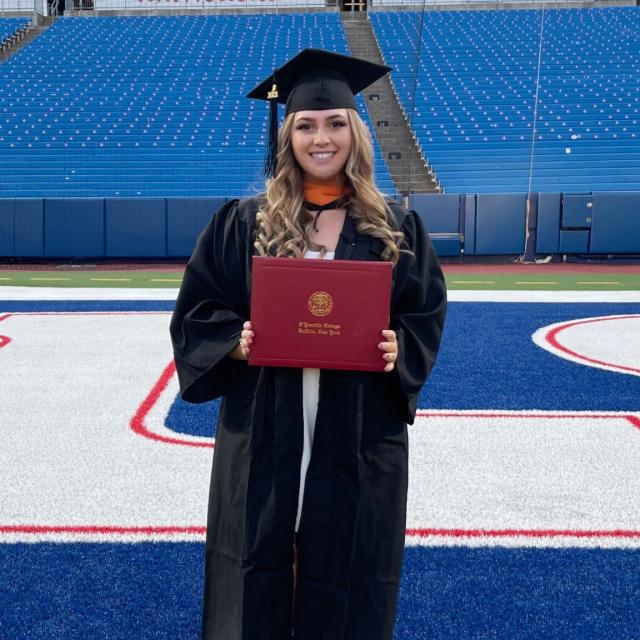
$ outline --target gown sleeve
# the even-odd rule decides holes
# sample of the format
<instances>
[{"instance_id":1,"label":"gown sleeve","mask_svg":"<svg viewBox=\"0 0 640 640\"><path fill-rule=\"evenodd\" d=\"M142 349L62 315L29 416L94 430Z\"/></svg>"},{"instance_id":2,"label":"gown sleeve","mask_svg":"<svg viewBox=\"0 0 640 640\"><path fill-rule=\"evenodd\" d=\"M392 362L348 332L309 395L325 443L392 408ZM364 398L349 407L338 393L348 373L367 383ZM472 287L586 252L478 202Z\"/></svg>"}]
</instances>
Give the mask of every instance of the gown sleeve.
<instances>
[{"instance_id":1,"label":"gown sleeve","mask_svg":"<svg viewBox=\"0 0 640 640\"><path fill-rule=\"evenodd\" d=\"M182 399L189 402L200 403L225 395L238 383L247 370L246 362L233 359L228 356L238 343L243 323L249 315L246 291L247 254L249 242L248 223L238 217L238 201L234 200L227 203L217 212L198 238L194 251L187 265L170 324L170 331Z\"/></svg>"},{"instance_id":2,"label":"gown sleeve","mask_svg":"<svg viewBox=\"0 0 640 640\"><path fill-rule=\"evenodd\" d=\"M396 391L401 403L400 409L406 423L413 424L421 389L425 383L435 362L439 348L447 307L447 300L445 280L432 244L418 215L412 211L405 216L402 226L406 242L413 256L403 254L399 264L391 311L390 326L396 333L398 344L398 358L392 374L395 380Z\"/></svg>"}]
</instances>

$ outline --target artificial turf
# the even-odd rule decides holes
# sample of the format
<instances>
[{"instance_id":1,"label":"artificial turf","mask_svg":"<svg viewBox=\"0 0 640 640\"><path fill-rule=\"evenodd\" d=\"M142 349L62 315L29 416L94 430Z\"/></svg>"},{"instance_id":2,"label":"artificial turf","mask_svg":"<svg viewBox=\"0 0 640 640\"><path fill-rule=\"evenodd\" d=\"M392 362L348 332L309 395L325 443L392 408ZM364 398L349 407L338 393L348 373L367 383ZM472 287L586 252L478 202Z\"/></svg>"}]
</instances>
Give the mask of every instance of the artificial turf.
<instances>
[{"instance_id":1,"label":"artificial turf","mask_svg":"<svg viewBox=\"0 0 640 640\"><path fill-rule=\"evenodd\" d=\"M533 266L531 274L491 272L483 271L479 273L471 268L466 272L456 269L455 273L448 273L444 266L448 289L508 290L640 290L640 273L616 273L609 270L605 273L560 273L556 270L552 273L541 273ZM183 270L179 267L170 271L87 269L65 270L61 269L49 270L3 270L0 266L0 286L66 287L125 288L176 288L180 286Z\"/></svg>"},{"instance_id":2,"label":"artificial turf","mask_svg":"<svg viewBox=\"0 0 640 640\"><path fill-rule=\"evenodd\" d=\"M444 548L414 547L406 548L393 640L513 640L633 640L639 637L640 617L636 604L640 595L639 550L605 549L564 549ZM0 545L4 588L0 596L0 637L15 640L38 639L173 640L199 637L199 629L204 545L195 543L85 544L41 544Z\"/></svg>"}]
</instances>

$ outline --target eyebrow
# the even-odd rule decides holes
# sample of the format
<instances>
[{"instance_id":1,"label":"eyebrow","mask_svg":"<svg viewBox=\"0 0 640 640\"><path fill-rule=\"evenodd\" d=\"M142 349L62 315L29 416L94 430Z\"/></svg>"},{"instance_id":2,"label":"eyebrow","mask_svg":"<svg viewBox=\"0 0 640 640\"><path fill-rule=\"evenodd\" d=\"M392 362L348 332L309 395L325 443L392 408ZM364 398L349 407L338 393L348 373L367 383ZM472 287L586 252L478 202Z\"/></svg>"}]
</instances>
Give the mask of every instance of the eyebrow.
<instances>
[{"instance_id":1,"label":"eyebrow","mask_svg":"<svg viewBox=\"0 0 640 640\"><path fill-rule=\"evenodd\" d=\"M307 117L301 117L295 122L301 122L303 121L312 122L316 120L315 118ZM336 114L331 116L330 116L326 119L331 120L337 119L339 118L346 119L346 116L340 114Z\"/></svg>"}]
</instances>

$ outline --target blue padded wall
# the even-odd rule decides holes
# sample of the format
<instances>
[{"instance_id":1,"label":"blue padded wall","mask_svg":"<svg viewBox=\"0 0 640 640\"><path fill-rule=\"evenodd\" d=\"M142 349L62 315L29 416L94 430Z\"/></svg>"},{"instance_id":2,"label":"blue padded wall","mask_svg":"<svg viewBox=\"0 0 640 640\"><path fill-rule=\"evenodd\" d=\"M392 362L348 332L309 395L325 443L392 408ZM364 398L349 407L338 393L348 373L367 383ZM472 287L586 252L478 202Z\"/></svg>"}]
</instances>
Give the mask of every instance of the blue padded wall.
<instances>
[{"instance_id":1,"label":"blue padded wall","mask_svg":"<svg viewBox=\"0 0 640 640\"><path fill-rule=\"evenodd\" d=\"M476 255L475 240L476 212L476 205L475 196L471 195L466 195L464 205L465 209L464 224L464 255Z\"/></svg>"},{"instance_id":2,"label":"blue padded wall","mask_svg":"<svg viewBox=\"0 0 640 640\"><path fill-rule=\"evenodd\" d=\"M44 254L44 200L41 198L17 198L14 205L15 217L15 222L14 229L15 237L14 246L15 256L26 257L42 257Z\"/></svg>"},{"instance_id":3,"label":"blue padded wall","mask_svg":"<svg viewBox=\"0 0 640 640\"><path fill-rule=\"evenodd\" d=\"M104 199L100 198L91 199L87 198L50 198L45 200L44 215L44 254L48 257L103 257L105 253L105 230Z\"/></svg>"},{"instance_id":4,"label":"blue padded wall","mask_svg":"<svg viewBox=\"0 0 640 640\"><path fill-rule=\"evenodd\" d=\"M213 197L173 198L15 198L0 199L0 256L63 258L136 257L142 258L187 257L191 255L197 237L226 199ZM538 194L536 238L536 253L640 254L640 193L601 192L590 195L551 193ZM424 221L437 252L443 256L472 255L500 255L519 254L524 251L526 195L522 194L434 195L411 197L410 205ZM566 227L592 221L592 227ZM562 214L562 204L569 203L569 213ZM591 201L594 207L585 207Z\"/></svg>"},{"instance_id":5,"label":"blue padded wall","mask_svg":"<svg viewBox=\"0 0 640 640\"><path fill-rule=\"evenodd\" d=\"M462 242L460 231L460 196L456 194L414 194L409 197L409 208L417 212L429 233L434 247L439 256L456 256L461 254Z\"/></svg>"},{"instance_id":6,"label":"blue padded wall","mask_svg":"<svg viewBox=\"0 0 640 640\"><path fill-rule=\"evenodd\" d=\"M640 193L593 193L593 202L590 253L640 253Z\"/></svg>"},{"instance_id":7,"label":"blue padded wall","mask_svg":"<svg viewBox=\"0 0 640 640\"><path fill-rule=\"evenodd\" d=\"M433 246L438 256L457 256L461 255L462 249L462 244L460 236L448 235L429 235Z\"/></svg>"},{"instance_id":8,"label":"blue padded wall","mask_svg":"<svg viewBox=\"0 0 640 640\"><path fill-rule=\"evenodd\" d=\"M416 211L421 217L430 233L459 233L459 222L460 198L458 194L414 194L409 196L409 208Z\"/></svg>"},{"instance_id":9,"label":"blue padded wall","mask_svg":"<svg viewBox=\"0 0 640 640\"><path fill-rule=\"evenodd\" d=\"M560 230L559 252L564 254L567 253L572 253L585 254L588 252L589 238L589 230L582 230L574 229L572 230Z\"/></svg>"},{"instance_id":10,"label":"blue padded wall","mask_svg":"<svg viewBox=\"0 0 640 640\"><path fill-rule=\"evenodd\" d=\"M118 198L116 199L106 199L106 255L112 257L163 257L167 256L166 247L167 240L166 217L166 202L164 198Z\"/></svg>"},{"instance_id":11,"label":"blue padded wall","mask_svg":"<svg viewBox=\"0 0 640 640\"><path fill-rule=\"evenodd\" d=\"M525 231L525 209L526 194L478 194L476 198L476 224L475 253L479 255L497 255L522 253L524 249Z\"/></svg>"},{"instance_id":12,"label":"blue padded wall","mask_svg":"<svg viewBox=\"0 0 640 640\"><path fill-rule=\"evenodd\" d=\"M557 253L559 246L559 236L561 205L561 193L540 193L538 200L538 215L537 226L536 253Z\"/></svg>"},{"instance_id":13,"label":"blue padded wall","mask_svg":"<svg viewBox=\"0 0 640 640\"><path fill-rule=\"evenodd\" d=\"M562 227L567 228L586 228L591 227L593 199L591 194L566 194L563 196L562 217Z\"/></svg>"},{"instance_id":14,"label":"blue padded wall","mask_svg":"<svg viewBox=\"0 0 640 640\"><path fill-rule=\"evenodd\" d=\"M14 199L0 199L0 256L14 256Z\"/></svg>"},{"instance_id":15,"label":"blue padded wall","mask_svg":"<svg viewBox=\"0 0 640 640\"><path fill-rule=\"evenodd\" d=\"M190 256L193 251L197 237L209 221L214 213L224 204L225 198L204 197L200 198L175 198L167 199L167 256L172 257Z\"/></svg>"}]
</instances>

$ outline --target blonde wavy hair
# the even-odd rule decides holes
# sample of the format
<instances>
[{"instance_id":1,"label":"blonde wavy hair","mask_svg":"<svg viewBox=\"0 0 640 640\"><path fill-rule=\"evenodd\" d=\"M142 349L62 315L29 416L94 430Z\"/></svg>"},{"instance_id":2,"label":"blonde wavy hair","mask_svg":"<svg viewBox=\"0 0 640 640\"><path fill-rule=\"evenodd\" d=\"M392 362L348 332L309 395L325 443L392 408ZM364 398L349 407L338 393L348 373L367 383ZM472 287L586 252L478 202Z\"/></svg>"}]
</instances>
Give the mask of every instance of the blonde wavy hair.
<instances>
[{"instance_id":1,"label":"blonde wavy hair","mask_svg":"<svg viewBox=\"0 0 640 640\"><path fill-rule=\"evenodd\" d=\"M304 197L302 171L294 156L291 143L295 113L291 113L285 119L279 133L276 176L267 181L265 199L257 214L254 246L259 255L300 258L309 249L326 253L327 249L310 241L315 219L303 206ZM351 152L344 169L347 182L352 191L348 205L348 213L354 220L357 233L380 239L384 245L381 259L397 264L404 235L399 231L392 229L388 221L388 207L381 192L376 187L373 176L373 147L368 129L356 111L347 108L347 118L351 131Z\"/></svg>"}]
</instances>

